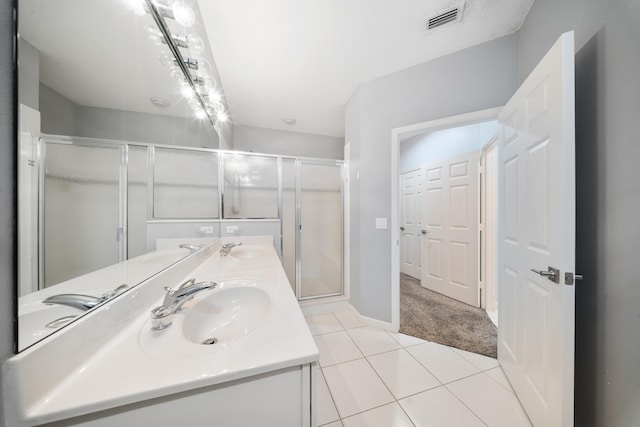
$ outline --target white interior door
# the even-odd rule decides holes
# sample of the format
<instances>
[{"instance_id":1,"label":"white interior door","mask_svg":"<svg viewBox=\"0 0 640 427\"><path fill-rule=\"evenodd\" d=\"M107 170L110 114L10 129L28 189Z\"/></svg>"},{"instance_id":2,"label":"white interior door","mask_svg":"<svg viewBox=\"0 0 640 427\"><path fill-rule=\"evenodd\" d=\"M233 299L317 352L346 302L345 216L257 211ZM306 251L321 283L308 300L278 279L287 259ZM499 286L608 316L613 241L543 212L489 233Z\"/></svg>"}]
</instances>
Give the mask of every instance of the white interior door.
<instances>
[{"instance_id":1,"label":"white interior door","mask_svg":"<svg viewBox=\"0 0 640 427\"><path fill-rule=\"evenodd\" d=\"M421 228L422 222L421 217L422 189L421 170L419 169L402 173L400 179L401 185L401 230L400 234L401 238L400 252L401 256L401 263L400 270L401 272L417 279L421 279Z\"/></svg>"},{"instance_id":2,"label":"white interior door","mask_svg":"<svg viewBox=\"0 0 640 427\"><path fill-rule=\"evenodd\" d=\"M423 210L424 250L422 266L422 286L473 306L479 306L478 275L479 256L478 239L479 212L478 205L479 194L478 171L479 153L475 152L423 166Z\"/></svg>"},{"instance_id":3,"label":"white interior door","mask_svg":"<svg viewBox=\"0 0 640 427\"><path fill-rule=\"evenodd\" d=\"M507 376L534 425L539 426L572 426L573 419L575 295L571 280L574 267L575 237L574 76L574 33L565 33L555 44L499 114L500 131L499 154L499 318L498 357ZM546 271L549 266L558 270L557 280L553 281L531 270ZM571 275L565 282L565 274Z\"/></svg>"}]
</instances>

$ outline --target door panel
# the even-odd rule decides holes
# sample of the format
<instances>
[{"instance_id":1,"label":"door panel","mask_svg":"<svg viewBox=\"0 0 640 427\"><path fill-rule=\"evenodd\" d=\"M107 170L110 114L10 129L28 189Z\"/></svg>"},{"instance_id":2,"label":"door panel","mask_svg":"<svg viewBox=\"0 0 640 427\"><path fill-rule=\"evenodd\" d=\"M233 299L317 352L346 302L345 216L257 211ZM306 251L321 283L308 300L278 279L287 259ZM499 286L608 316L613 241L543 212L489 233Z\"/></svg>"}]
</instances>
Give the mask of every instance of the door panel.
<instances>
[{"instance_id":1,"label":"door panel","mask_svg":"<svg viewBox=\"0 0 640 427\"><path fill-rule=\"evenodd\" d=\"M420 169L401 174L401 234L401 272L415 278L420 278L421 272L421 214L422 192L421 171Z\"/></svg>"},{"instance_id":2,"label":"door panel","mask_svg":"<svg viewBox=\"0 0 640 427\"><path fill-rule=\"evenodd\" d=\"M573 425L573 386L575 293L573 286L564 284L564 272L573 273L575 244L574 67L573 33L566 33L552 48L499 114L501 128L499 144L499 237L498 241L499 317L498 357L507 376L534 425L555 426ZM559 270L559 279L557 283L531 270L547 270L548 265Z\"/></svg>"},{"instance_id":3,"label":"door panel","mask_svg":"<svg viewBox=\"0 0 640 427\"><path fill-rule=\"evenodd\" d=\"M479 306L478 278L478 227L479 221L478 198L478 167L479 155L475 152L423 166L425 199L424 204L423 221L426 234L423 264L427 266L422 274L422 286L471 305Z\"/></svg>"}]
</instances>

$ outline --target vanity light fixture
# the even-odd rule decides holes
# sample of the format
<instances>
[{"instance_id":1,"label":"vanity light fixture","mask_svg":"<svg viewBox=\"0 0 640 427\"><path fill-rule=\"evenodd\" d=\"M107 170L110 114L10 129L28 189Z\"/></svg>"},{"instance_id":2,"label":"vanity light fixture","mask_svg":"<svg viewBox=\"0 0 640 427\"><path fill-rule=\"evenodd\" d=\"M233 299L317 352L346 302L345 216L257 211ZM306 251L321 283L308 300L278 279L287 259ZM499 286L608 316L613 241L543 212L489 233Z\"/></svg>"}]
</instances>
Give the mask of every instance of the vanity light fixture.
<instances>
[{"instance_id":1,"label":"vanity light fixture","mask_svg":"<svg viewBox=\"0 0 640 427\"><path fill-rule=\"evenodd\" d=\"M144 0L146 11L151 14L163 39L170 51L161 56L161 63L169 68L173 77L180 82L180 93L189 100L189 104L199 119L207 119L214 126L214 113L216 119L221 122L228 120L228 115L222 103L222 96L215 88L217 82L211 77L212 71L211 65L207 60L199 58L206 46L201 37L196 34L191 33L183 38L174 36L171 32L165 18L175 19L179 23L185 26L192 26L195 22L195 15L192 8L183 0L173 2L171 7L160 3L156 0ZM180 48L187 49L189 54L197 58L183 56Z\"/></svg>"}]
</instances>

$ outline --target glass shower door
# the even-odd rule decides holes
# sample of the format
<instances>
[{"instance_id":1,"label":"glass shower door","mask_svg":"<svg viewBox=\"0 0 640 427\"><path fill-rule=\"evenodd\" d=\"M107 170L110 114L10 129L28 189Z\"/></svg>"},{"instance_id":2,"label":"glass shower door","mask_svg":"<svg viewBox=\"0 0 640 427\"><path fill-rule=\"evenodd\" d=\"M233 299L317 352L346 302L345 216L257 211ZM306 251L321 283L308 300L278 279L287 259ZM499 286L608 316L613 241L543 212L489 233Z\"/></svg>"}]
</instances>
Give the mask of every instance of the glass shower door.
<instances>
[{"instance_id":1,"label":"glass shower door","mask_svg":"<svg viewBox=\"0 0 640 427\"><path fill-rule=\"evenodd\" d=\"M44 215L43 219L44 249L43 258L44 276L42 286L47 287L119 262L125 254L123 248L124 240L123 229L124 225L122 192L123 160L123 147L60 143L51 143L46 140L43 178L44 190L42 199Z\"/></svg>"},{"instance_id":2,"label":"glass shower door","mask_svg":"<svg viewBox=\"0 0 640 427\"><path fill-rule=\"evenodd\" d=\"M342 165L305 161L299 161L298 200L299 204L298 231L298 247L300 251L298 272L299 276L299 284L298 299L305 299L323 296L341 295L343 291L343 259L342 176Z\"/></svg>"}]
</instances>

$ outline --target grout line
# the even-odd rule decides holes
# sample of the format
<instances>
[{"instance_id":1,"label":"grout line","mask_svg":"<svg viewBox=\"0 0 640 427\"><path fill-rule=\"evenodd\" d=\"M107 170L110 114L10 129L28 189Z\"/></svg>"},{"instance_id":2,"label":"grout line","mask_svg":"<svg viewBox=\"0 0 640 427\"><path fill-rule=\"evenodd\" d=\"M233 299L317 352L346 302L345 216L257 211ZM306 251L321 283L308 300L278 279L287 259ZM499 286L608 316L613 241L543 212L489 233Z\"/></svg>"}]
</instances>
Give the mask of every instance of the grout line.
<instances>
[{"instance_id":1,"label":"grout line","mask_svg":"<svg viewBox=\"0 0 640 427\"><path fill-rule=\"evenodd\" d=\"M336 413L338 416L338 422L339 420L342 425L342 418L340 413L338 409L334 398L330 388L324 374L324 372L321 372L322 374L322 381L324 381L326 387L329 393L329 395L336 411ZM322 370L322 366L321 368L318 362L318 369ZM336 421L332 421L324 425L329 424L334 422Z\"/></svg>"},{"instance_id":2,"label":"grout line","mask_svg":"<svg viewBox=\"0 0 640 427\"><path fill-rule=\"evenodd\" d=\"M342 426L344 426L343 421L347 418L353 417L378 408L396 403L400 408L412 424L416 426L413 420L400 403L401 400L442 387L453 396L476 417L483 425L487 426L487 423L458 397L448 386L453 383L477 375L485 374L493 381L503 388L515 395L512 390L507 389L506 387L488 374L487 372L497 368L502 369L500 364L489 369L483 370L460 354L452 347L444 345L444 347L449 348L452 352L479 371L448 382L443 382L424 364L413 355L407 348L414 347L418 345L433 343L427 340L423 342L406 346L402 344L397 340L387 331L372 327L386 333L400 348L392 349L378 353L372 354L367 356L358 345L348 331L354 329L365 327L368 325L364 325L348 329L344 327L335 314L334 315L351 341L360 352L363 357L322 367L318 362L318 368L322 371L322 375L337 413L340 419L322 425L325 426L339 421ZM359 360L364 358L379 379L385 387L393 399L393 402L388 402L348 416L342 417L328 383L324 375L324 369L342 364ZM397 399L387 384L380 376L369 360L370 357L392 352L392 351L403 350L407 353L415 360L430 374L440 383L440 385ZM317 335L324 335L341 331L339 330Z\"/></svg>"},{"instance_id":3,"label":"grout line","mask_svg":"<svg viewBox=\"0 0 640 427\"><path fill-rule=\"evenodd\" d=\"M495 382L502 387L511 393L515 395L514 391L511 387L511 386L508 388L503 384L496 379L489 375L488 372L495 369L499 369L505 377L506 379L506 376L500 365L498 366L493 368L489 370L482 372L484 373ZM508 383L508 378L507 381Z\"/></svg>"},{"instance_id":4,"label":"grout line","mask_svg":"<svg viewBox=\"0 0 640 427\"><path fill-rule=\"evenodd\" d=\"M482 422L485 426L489 426L488 425L482 417L476 413L450 389L449 389L446 384L444 387L446 388L448 392L452 395L464 406ZM483 373L482 372L478 374L475 375L479 375ZM470 377L465 377L468 378ZM450 384L452 383L447 383Z\"/></svg>"}]
</instances>

